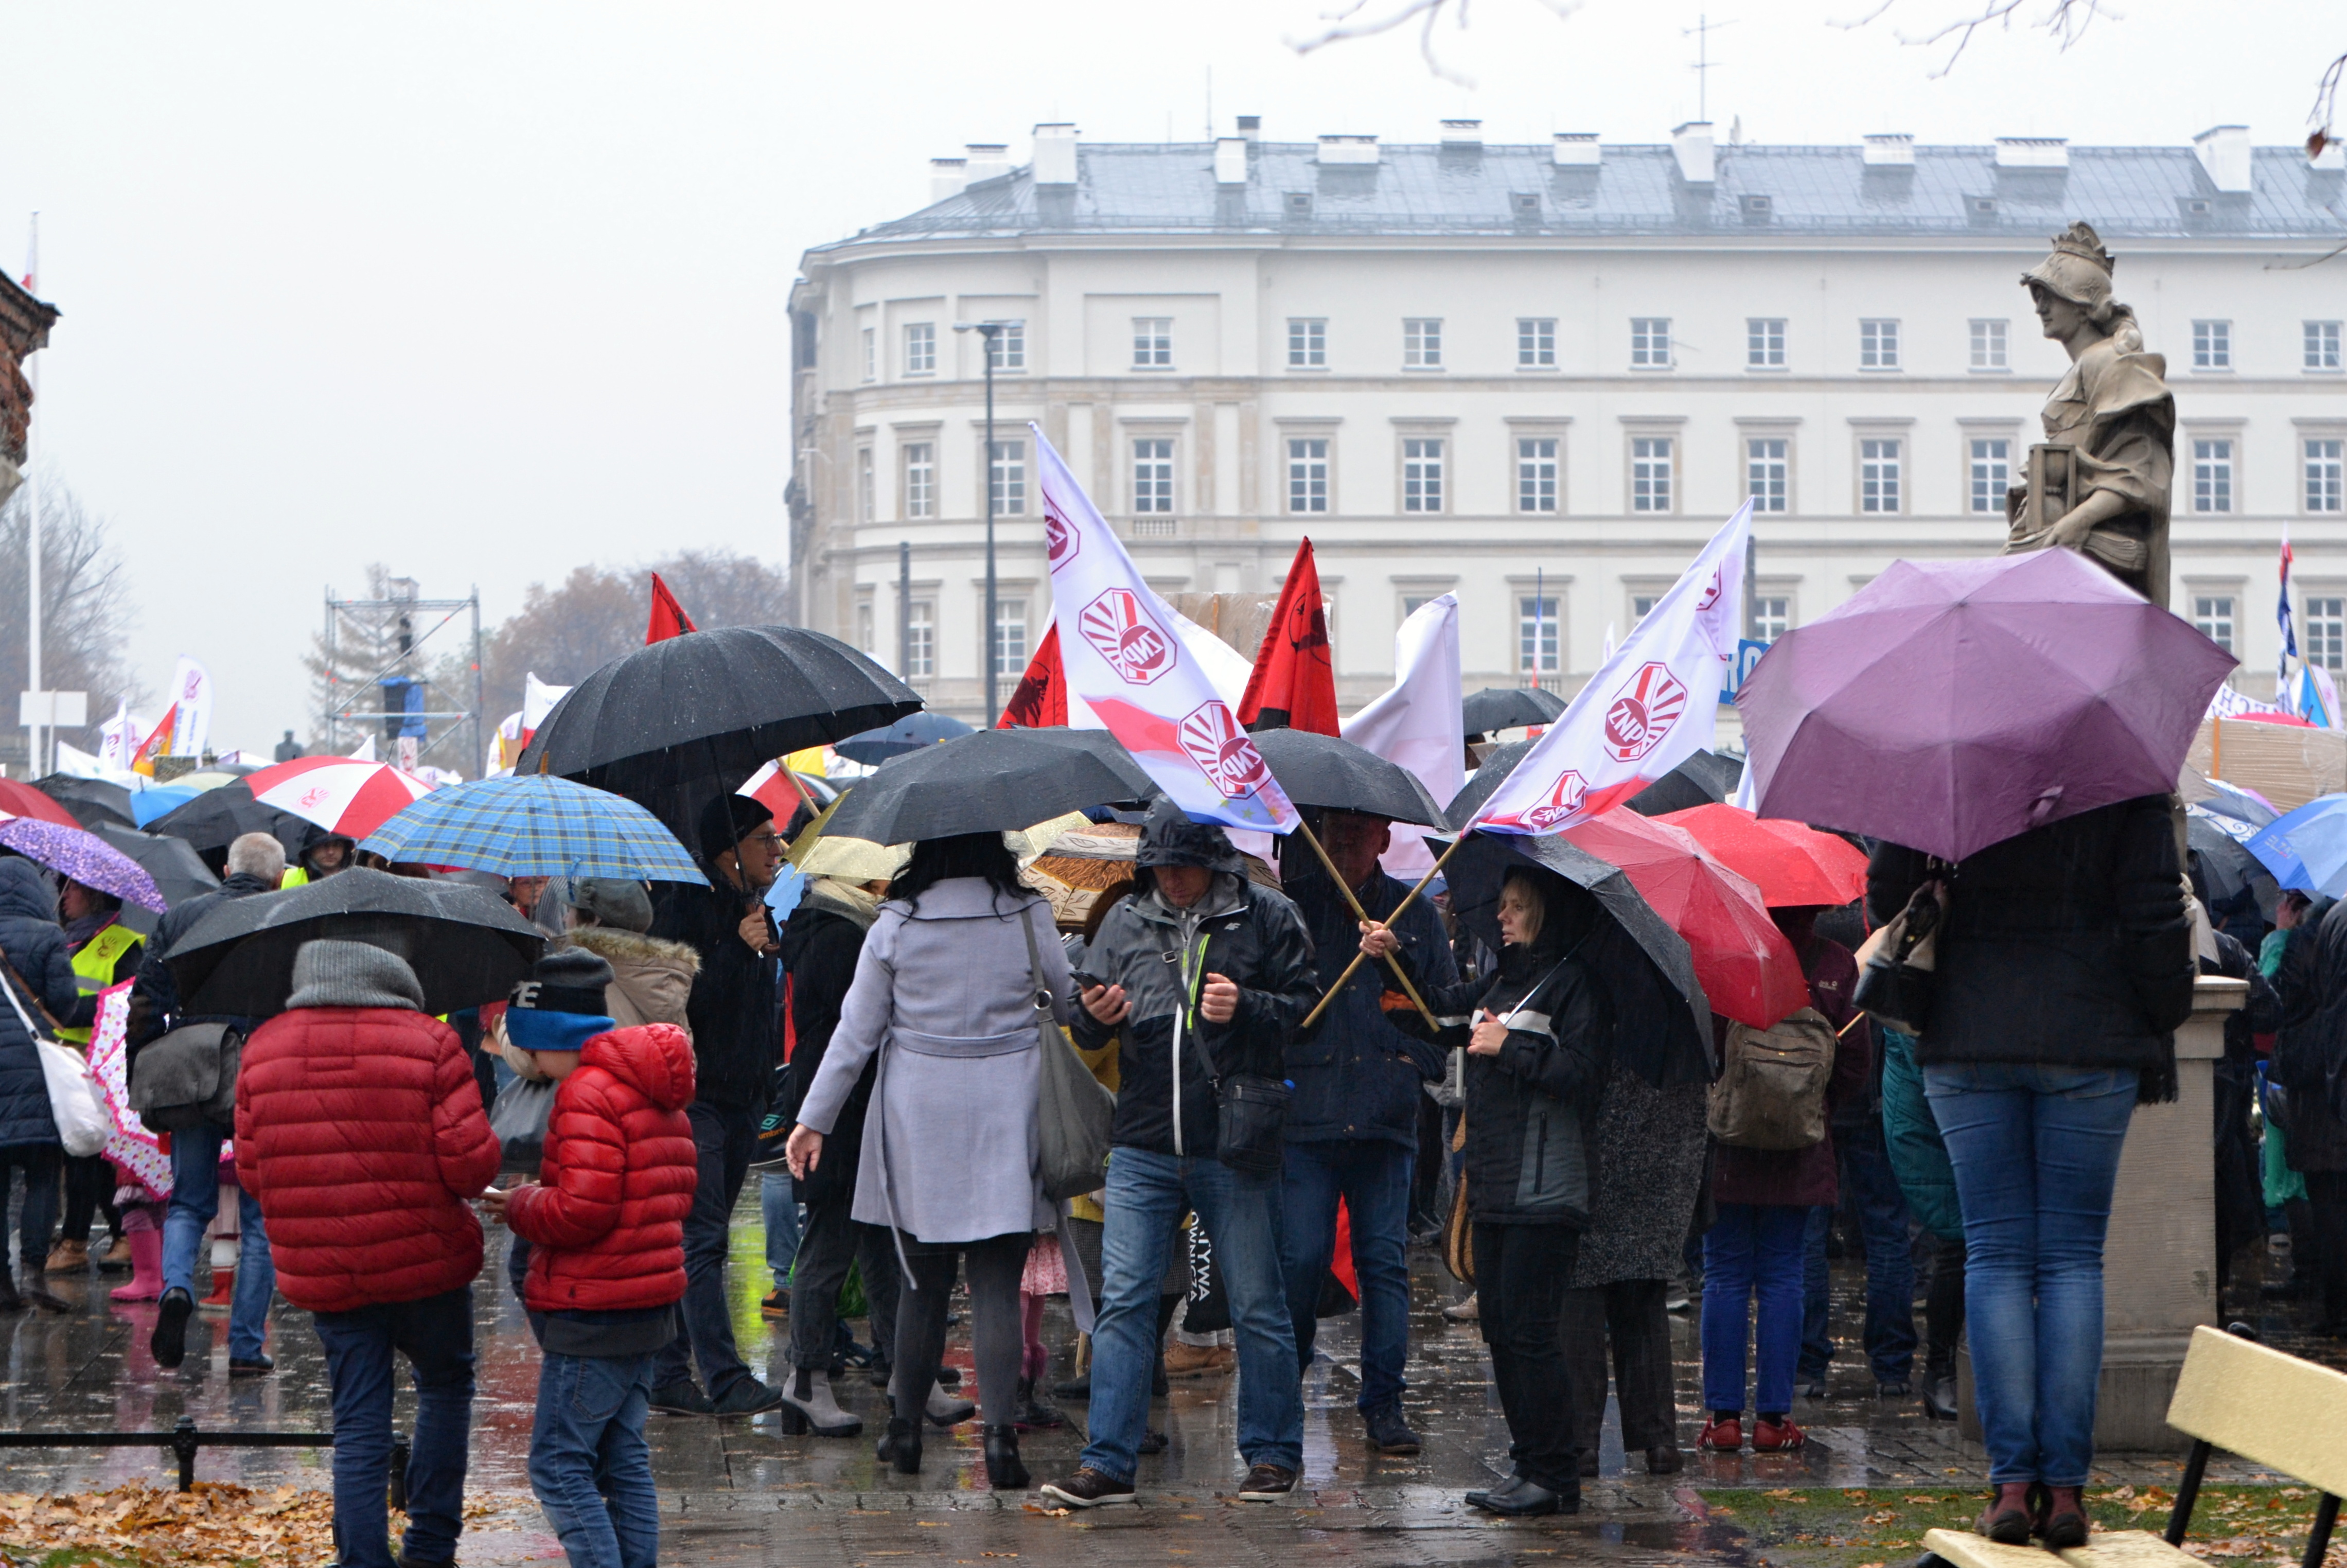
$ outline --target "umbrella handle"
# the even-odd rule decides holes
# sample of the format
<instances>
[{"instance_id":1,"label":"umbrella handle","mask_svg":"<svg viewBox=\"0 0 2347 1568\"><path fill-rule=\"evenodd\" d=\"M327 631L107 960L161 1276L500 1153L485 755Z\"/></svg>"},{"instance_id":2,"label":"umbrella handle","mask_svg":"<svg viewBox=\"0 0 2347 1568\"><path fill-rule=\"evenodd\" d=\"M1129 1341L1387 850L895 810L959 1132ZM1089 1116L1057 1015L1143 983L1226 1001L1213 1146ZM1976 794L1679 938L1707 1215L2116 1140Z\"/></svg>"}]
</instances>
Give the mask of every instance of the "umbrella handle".
<instances>
[{"instance_id":1,"label":"umbrella handle","mask_svg":"<svg viewBox=\"0 0 2347 1568\"><path fill-rule=\"evenodd\" d=\"M1298 1028L1308 1029L1316 1023L1367 957L1357 951L1347 968ZM1462 831L1423 877L1398 905L1388 919L1388 924L1399 917L1430 882L1468 835Z\"/></svg>"}]
</instances>

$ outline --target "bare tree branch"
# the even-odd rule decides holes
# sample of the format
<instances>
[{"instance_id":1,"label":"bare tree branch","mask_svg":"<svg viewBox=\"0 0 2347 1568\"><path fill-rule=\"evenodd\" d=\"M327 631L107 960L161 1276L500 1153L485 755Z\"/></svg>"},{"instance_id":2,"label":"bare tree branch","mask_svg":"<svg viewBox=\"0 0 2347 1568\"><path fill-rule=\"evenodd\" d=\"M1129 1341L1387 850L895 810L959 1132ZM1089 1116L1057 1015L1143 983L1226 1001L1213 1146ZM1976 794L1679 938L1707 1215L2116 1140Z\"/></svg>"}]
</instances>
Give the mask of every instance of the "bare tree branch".
<instances>
[{"instance_id":1,"label":"bare tree branch","mask_svg":"<svg viewBox=\"0 0 2347 1568\"><path fill-rule=\"evenodd\" d=\"M138 703L145 696L125 649L133 610L124 559L111 542L108 520L88 511L67 487L49 477L41 485L44 687L87 692L90 727L58 731L65 742L94 750L95 726L111 719L118 699ZM17 618L27 600L26 544L30 487L0 509L0 606L11 632L0 644L0 688L20 692L29 685L24 621Z\"/></svg>"},{"instance_id":2,"label":"bare tree branch","mask_svg":"<svg viewBox=\"0 0 2347 1568\"><path fill-rule=\"evenodd\" d=\"M1928 48L1952 38L1955 42L1946 59L1929 76L1934 80L1950 75L1977 30L1993 23L2010 31L2015 16L2031 0L1989 0L1979 10L1949 22L1929 33L1913 36L1901 32L1898 36L1901 45ZM2054 36L2064 51L2075 43L2097 16L2120 17L2100 0L2051 0L2044 17L2027 25ZM1866 26L1890 12L1898 0L1885 0L1862 18L1830 24L1846 31Z\"/></svg>"},{"instance_id":3,"label":"bare tree branch","mask_svg":"<svg viewBox=\"0 0 2347 1568\"><path fill-rule=\"evenodd\" d=\"M1356 21L1368 7L1370 0L1354 0L1337 10L1323 13L1322 20L1330 24L1319 32L1303 39L1291 38L1286 41L1297 54L1307 54L1331 43L1378 36L1392 30L1415 18L1421 19L1419 49L1431 75L1457 85L1472 87L1474 80L1446 67L1436 55L1432 42L1435 26L1446 11L1452 11L1462 32L1468 25L1470 0L1399 0L1390 12ZM1583 0L1535 0L1562 20L1579 9Z\"/></svg>"}]
</instances>

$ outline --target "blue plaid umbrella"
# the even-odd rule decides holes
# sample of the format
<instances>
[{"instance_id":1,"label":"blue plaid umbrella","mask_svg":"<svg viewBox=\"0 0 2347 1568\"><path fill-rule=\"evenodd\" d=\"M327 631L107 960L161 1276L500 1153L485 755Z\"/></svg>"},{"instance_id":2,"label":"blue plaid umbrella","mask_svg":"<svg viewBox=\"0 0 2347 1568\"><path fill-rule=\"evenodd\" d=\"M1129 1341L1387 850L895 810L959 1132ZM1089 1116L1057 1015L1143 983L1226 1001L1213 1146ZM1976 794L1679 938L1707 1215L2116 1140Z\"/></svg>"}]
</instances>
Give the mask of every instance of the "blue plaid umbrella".
<instances>
[{"instance_id":1,"label":"blue plaid umbrella","mask_svg":"<svg viewBox=\"0 0 2347 1568\"><path fill-rule=\"evenodd\" d=\"M454 866L510 876L550 876L680 882L707 885L707 878L669 829L649 811L629 799L554 775L530 774L480 780L436 789L397 813L357 846L390 860Z\"/></svg>"}]
</instances>

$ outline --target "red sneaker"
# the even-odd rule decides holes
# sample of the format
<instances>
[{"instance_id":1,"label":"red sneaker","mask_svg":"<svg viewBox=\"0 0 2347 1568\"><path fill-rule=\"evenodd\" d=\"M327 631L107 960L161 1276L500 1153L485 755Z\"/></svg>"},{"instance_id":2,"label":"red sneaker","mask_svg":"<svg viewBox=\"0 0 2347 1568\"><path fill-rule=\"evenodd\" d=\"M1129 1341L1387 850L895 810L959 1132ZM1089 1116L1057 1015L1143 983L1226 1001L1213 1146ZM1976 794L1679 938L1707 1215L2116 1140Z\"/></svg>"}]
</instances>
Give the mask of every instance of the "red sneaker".
<instances>
[{"instance_id":1,"label":"red sneaker","mask_svg":"<svg viewBox=\"0 0 2347 1568\"><path fill-rule=\"evenodd\" d=\"M1806 1433L1788 1418L1774 1421L1763 1416L1757 1420L1753 1440L1755 1452L1779 1451L1799 1449L1806 1443Z\"/></svg>"},{"instance_id":2,"label":"red sneaker","mask_svg":"<svg viewBox=\"0 0 2347 1568\"><path fill-rule=\"evenodd\" d=\"M1706 1427L1697 1441L1697 1446L1701 1449L1730 1453L1740 1451L1744 1441L1740 1416L1729 1416L1718 1419Z\"/></svg>"}]
</instances>

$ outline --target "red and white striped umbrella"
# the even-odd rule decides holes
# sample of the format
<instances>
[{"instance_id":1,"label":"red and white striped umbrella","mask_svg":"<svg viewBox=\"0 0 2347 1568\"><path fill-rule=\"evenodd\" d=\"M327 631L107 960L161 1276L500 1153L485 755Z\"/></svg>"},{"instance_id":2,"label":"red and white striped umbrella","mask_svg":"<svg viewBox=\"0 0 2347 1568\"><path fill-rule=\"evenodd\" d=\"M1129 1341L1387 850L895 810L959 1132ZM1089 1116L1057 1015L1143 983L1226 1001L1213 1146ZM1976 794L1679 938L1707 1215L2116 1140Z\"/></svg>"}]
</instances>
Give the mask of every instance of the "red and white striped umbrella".
<instances>
[{"instance_id":1,"label":"red and white striped umbrella","mask_svg":"<svg viewBox=\"0 0 2347 1568\"><path fill-rule=\"evenodd\" d=\"M355 840L367 836L400 810L429 792L430 785L388 764L343 757L323 756L297 759L251 774L243 781L257 802L304 818L333 833Z\"/></svg>"}]
</instances>

